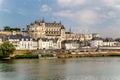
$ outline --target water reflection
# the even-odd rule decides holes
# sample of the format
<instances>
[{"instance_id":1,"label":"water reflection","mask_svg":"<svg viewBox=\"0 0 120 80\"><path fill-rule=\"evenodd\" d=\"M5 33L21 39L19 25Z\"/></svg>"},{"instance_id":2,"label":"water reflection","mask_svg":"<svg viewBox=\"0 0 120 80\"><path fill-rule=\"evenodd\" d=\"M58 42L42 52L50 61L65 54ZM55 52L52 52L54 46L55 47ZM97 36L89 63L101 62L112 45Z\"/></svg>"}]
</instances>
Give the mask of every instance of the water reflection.
<instances>
[{"instance_id":1,"label":"water reflection","mask_svg":"<svg viewBox=\"0 0 120 80\"><path fill-rule=\"evenodd\" d=\"M5 63L11 64L14 63L14 60L4 59L0 59L0 64Z\"/></svg>"},{"instance_id":2,"label":"water reflection","mask_svg":"<svg viewBox=\"0 0 120 80\"><path fill-rule=\"evenodd\" d=\"M0 63L0 72L11 72L15 71L15 69L12 64L13 62L13 60L1 60ZM9 64L9 65L8 66L8 64Z\"/></svg>"},{"instance_id":3,"label":"water reflection","mask_svg":"<svg viewBox=\"0 0 120 80\"><path fill-rule=\"evenodd\" d=\"M74 59L40 59L42 60L34 59L24 59L20 60L4 61L0 61L0 80L119 80L120 78L120 58L74 58L76 59L72 58Z\"/></svg>"}]
</instances>

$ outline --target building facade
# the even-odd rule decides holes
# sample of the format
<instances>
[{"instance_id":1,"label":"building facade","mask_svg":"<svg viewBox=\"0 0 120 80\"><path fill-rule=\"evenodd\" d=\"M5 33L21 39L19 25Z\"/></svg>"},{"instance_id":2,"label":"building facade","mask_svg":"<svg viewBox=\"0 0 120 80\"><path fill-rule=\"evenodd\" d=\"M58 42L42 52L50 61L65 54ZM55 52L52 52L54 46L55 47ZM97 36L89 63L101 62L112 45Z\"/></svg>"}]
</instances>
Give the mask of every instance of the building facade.
<instances>
[{"instance_id":1,"label":"building facade","mask_svg":"<svg viewBox=\"0 0 120 80\"><path fill-rule=\"evenodd\" d=\"M68 49L66 50L72 49L76 49L80 48L80 41L78 40L66 40L62 41L62 49Z\"/></svg>"},{"instance_id":2,"label":"building facade","mask_svg":"<svg viewBox=\"0 0 120 80\"><path fill-rule=\"evenodd\" d=\"M56 23L55 21L52 23L47 23L43 21L45 20L40 21L42 20L38 21L34 21L36 22L32 23L29 25L27 27L28 34L32 37L36 39L40 38L44 38L53 39L57 38L61 39L65 37L65 29L63 25L62 25L60 21L60 23Z\"/></svg>"},{"instance_id":3,"label":"building facade","mask_svg":"<svg viewBox=\"0 0 120 80\"><path fill-rule=\"evenodd\" d=\"M84 41L88 41L95 37L99 37L99 34L98 33L88 34L76 34L72 32L66 32L65 35L65 39L63 40L75 40Z\"/></svg>"},{"instance_id":4,"label":"building facade","mask_svg":"<svg viewBox=\"0 0 120 80\"><path fill-rule=\"evenodd\" d=\"M21 31L8 31L0 30L0 35L10 36L11 35L23 35L23 32Z\"/></svg>"},{"instance_id":5,"label":"building facade","mask_svg":"<svg viewBox=\"0 0 120 80\"><path fill-rule=\"evenodd\" d=\"M96 47L103 46L103 39L98 37L94 38L90 41L90 46L92 47Z\"/></svg>"},{"instance_id":6,"label":"building facade","mask_svg":"<svg viewBox=\"0 0 120 80\"><path fill-rule=\"evenodd\" d=\"M38 39L38 49L61 49L61 41L58 39L49 39L45 38L42 38Z\"/></svg>"},{"instance_id":7,"label":"building facade","mask_svg":"<svg viewBox=\"0 0 120 80\"><path fill-rule=\"evenodd\" d=\"M38 48L38 46L37 41L32 38L28 36L23 36L20 41L20 46L19 44L20 49L25 50L37 50Z\"/></svg>"},{"instance_id":8,"label":"building facade","mask_svg":"<svg viewBox=\"0 0 120 80\"><path fill-rule=\"evenodd\" d=\"M119 42L117 42L113 40L108 39L104 39L97 37L95 38L93 38L90 42L90 46L93 47L118 47L119 46Z\"/></svg>"},{"instance_id":9,"label":"building facade","mask_svg":"<svg viewBox=\"0 0 120 80\"><path fill-rule=\"evenodd\" d=\"M32 38L28 36L15 35L11 35L8 37L8 41L9 41L15 46L16 50L37 50L38 46L37 41Z\"/></svg>"}]
</instances>

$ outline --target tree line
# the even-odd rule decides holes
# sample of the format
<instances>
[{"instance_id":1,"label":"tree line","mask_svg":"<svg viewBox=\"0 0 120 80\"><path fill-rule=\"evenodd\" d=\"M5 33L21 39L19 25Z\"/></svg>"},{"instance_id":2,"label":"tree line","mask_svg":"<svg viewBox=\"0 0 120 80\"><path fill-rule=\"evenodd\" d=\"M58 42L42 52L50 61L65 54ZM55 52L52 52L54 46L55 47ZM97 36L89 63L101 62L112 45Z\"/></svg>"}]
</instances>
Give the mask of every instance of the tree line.
<instances>
[{"instance_id":1,"label":"tree line","mask_svg":"<svg viewBox=\"0 0 120 80\"><path fill-rule=\"evenodd\" d=\"M21 29L17 27L13 28L9 26L5 26L3 30L6 31L21 31Z\"/></svg>"}]
</instances>

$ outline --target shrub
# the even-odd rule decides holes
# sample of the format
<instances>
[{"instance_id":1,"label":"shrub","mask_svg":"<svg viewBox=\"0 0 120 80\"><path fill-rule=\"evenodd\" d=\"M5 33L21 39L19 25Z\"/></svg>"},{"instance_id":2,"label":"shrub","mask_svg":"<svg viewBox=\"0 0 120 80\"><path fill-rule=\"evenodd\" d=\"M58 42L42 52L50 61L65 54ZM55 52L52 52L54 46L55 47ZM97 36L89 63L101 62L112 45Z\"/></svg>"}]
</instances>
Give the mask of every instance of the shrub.
<instances>
[{"instance_id":1,"label":"shrub","mask_svg":"<svg viewBox=\"0 0 120 80\"><path fill-rule=\"evenodd\" d=\"M7 57L15 51L15 48L13 44L8 41L5 41L4 43L0 45L0 56L3 57Z\"/></svg>"},{"instance_id":2,"label":"shrub","mask_svg":"<svg viewBox=\"0 0 120 80\"><path fill-rule=\"evenodd\" d=\"M42 54L41 57L54 57L53 54Z\"/></svg>"},{"instance_id":3,"label":"shrub","mask_svg":"<svg viewBox=\"0 0 120 80\"><path fill-rule=\"evenodd\" d=\"M26 54L22 55L17 55L12 58L14 59L32 59L39 58L38 55L35 55Z\"/></svg>"}]
</instances>

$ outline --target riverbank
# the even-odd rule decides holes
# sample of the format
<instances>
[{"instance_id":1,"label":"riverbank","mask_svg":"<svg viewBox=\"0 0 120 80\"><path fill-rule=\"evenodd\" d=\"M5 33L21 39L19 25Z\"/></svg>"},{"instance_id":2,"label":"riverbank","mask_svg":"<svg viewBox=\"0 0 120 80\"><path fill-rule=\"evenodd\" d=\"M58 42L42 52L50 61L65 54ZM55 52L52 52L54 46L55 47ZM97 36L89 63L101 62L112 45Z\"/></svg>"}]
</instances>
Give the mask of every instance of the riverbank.
<instances>
[{"instance_id":1,"label":"riverbank","mask_svg":"<svg viewBox=\"0 0 120 80\"><path fill-rule=\"evenodd\" d=\"M120 53L90 53L76 54L71 54L65 53L62 53L58 54L36 54L38 55L31 54L17 55L11 58L14 59L47 59L60 58L75 58L88 57L120 57Z\"/></svg>"},{"instance_id":2,"label":"riverbank","mask_svg":"<svg viewBox=\"0 0 120 80\"><path fill-rule=\"evenodd\" d=\"M60 58L75 58L88 57L120 57L120 52L118 53L108 52L110 53L90 53L76 54L67 54L61 53L63 54L57 54L57 57Z\"/></svg>"},{"instance_id":3,"label":"riverbank","mask_svg":"<svg viewBox=\"0 0 120 80\"><path fill-rule=\"evenodd\" d=\"M39 50L37 51L17 51L11 55L10 54L10 59L42 59L51 58L49 59L54 58L74 58L89 57L120 57L120 52L113 52L115 51L111 52L81 52L77 51L65 50Z\"/></svg>"},{"instance_id":4,"label":"riverbank","mask_svg":"<svg viewBox=\"0 0 120 80\"><path fill-rule=\"evenodd\" d=\"M10 58L13 59L41 59L49 58L53 58L57 57L53 54L23 54L21 55L15 55Z\"/></svg>"},{"instance_id":5,"label":"riverbank","mask_svg":"<svg viewBox=\"0 0 120 80\"><path fill-rule=\"evenodd\" d=\"M38 55L30 54L25 54L21 55L16 55L10 58L13 59L38 59L40 57Z\"/></svg>"}]
</instances>

